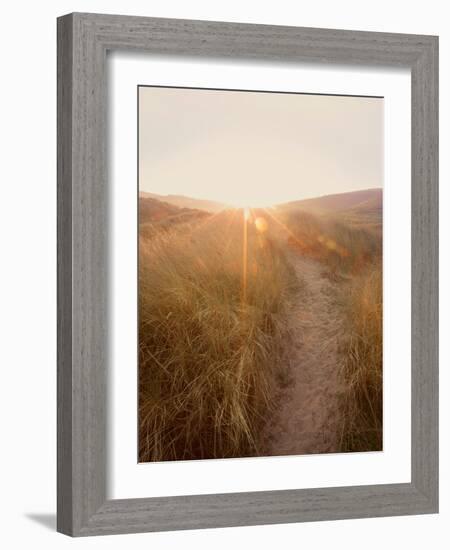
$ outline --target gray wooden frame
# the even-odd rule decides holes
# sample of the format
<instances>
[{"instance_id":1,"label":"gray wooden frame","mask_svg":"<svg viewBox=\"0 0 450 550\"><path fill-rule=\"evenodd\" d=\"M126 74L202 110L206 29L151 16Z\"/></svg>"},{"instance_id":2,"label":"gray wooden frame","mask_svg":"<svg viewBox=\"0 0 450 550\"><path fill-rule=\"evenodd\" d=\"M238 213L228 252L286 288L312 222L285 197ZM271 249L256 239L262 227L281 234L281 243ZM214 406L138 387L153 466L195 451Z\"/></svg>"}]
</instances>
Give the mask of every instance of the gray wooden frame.
<instances>
[{"instance_id":1,"label":"gray wooden frame","mask_svg":"<svg viewBox=\"0 0 450 550\"><path fill-rule=\"evenodd\" d=\"M75 13L58 18L58 484L57 527L60 532L75 536L339 519L433 513L438 511L438 75L438 37L304 28ZM409 67L412 74L412 468L412 483L381 485L119 500L107 500L106 407L108 320L107 282L108 226L108 189L106 153L106 51L125 49L154 53L290 61L307 61L345 64L352 63Z\"/></svg>"}]
</instances>

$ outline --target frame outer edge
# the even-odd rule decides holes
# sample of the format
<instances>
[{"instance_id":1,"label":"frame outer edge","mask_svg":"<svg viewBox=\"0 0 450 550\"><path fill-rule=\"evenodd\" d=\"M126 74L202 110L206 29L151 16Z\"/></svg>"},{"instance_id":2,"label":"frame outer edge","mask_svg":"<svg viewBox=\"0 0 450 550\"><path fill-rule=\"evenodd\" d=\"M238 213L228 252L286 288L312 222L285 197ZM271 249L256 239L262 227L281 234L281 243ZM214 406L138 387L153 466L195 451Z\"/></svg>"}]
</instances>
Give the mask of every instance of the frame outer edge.
<instances>
[{"instance_id":1,"label":"frame outer edge","mask_svg":"<svg viewBox=\"0 0 450 550\"><path fill-rule=\"evenodd\" d=\"M73 297L72 320L72 464L74 485L73 492L73 535L79 535L91 519L106 501L107 479L107 416L106 412L108 361L108 259L109 255L108 226L109 195L107 181L106 144L106 51L89 19L73 13L73 94L72 119L74 126L72 130L74 164L72 170L72 287Z\"/></svg>"},{"instance_id":2,"label":"frame outer edge","mask_svg":"<svg viewBox=\"0 0 450 550\"><path fill-rule=\"evenodd\" d=\"M106 503L91 519L90 524L79 533L81 536L194 529L233 527L239 526L295 523L394 516L429 513L428 499L410 483L399 484L325 488L244 493L216 494L143 499L113 500Z\"/></svg>"},{"instance_id":3,"label":"frame outer edge","mask_svg":"<svg viewBox=\"0 0 450 550\"><path fill-rule=\"evenodd\" d=\"M363 64L395 66L411 66L429 42L430 36L394 33L272 25L264 24L144 17L139 16L83 13L73 13L84 25L88 25L107 49L138 50L159 54L230 57L234 55L247 59L260 59L287 62L327 62L347 64Z\"/></svg>"},{"instance_id":4,"label":"frame outer edge","mask_svg":"<svg viewBox=\"0 0 450 550\"><path fill-rule=\"evenodd\" d=\"M191 51L196 55L204 55L210 50L224 56L237 55L235 36L246 36L246 25L76 13L58 18L58 440L58 531L74 536L242 525L252 525L391 515L420 514L437 511L437 334L437 255L437 38L425 36L249 25L249 43L244 40L240 55L249 54L272 59L287 52L291 59L305 59L337 63L348 57L348 62L412 66L412 98L414 113L412 131L413 214L419 218L413 226L413 241L417 249L412 265L413 296L420 300L412 313L413 333L413 373L412 402L415 409L412 418L412 483L381 486L362 486L250 494L210 495L153 499L106 501L106 445L107 305L108 193L106 170L106 49L132 47L146 51L176 53ZM208 40L202 40L203 33L208 33ZM275 44L272 52L267 42Z\"/></svg>"},{"instance_id":5,"label":"frame outer edge","mask_svg":"<svg viewBox=\"0 0 450 550\"><path fill-rule=\"evenodd\" d=\"M417 443L412 445L412 481L416 488L429 499L430 512L438 512L439 498L438 480L439 476L439 457L438 360L439 252L438 160L439 151L438 134L439 123L438 112L438 37L430 37L430 42L413 67L411 72L412 92L412 145L412 242L412 357L412 441Z\"/></svg>"},{"instance_id":6,"label":"frame outer edge","mask_svg":"<svg viewBox=\"0 0 450 550\"><path fill-rule=\"evenodd\" d=\"M71 535L73 527L72 430L72 307L72 172L72 143L73 29L73 18L71 14L57 19L57 205L58 218L57 227L57 311L58 315L57 338L57 427L58 434L57 443L57 531Z\"/></svg>"}]
</instances>

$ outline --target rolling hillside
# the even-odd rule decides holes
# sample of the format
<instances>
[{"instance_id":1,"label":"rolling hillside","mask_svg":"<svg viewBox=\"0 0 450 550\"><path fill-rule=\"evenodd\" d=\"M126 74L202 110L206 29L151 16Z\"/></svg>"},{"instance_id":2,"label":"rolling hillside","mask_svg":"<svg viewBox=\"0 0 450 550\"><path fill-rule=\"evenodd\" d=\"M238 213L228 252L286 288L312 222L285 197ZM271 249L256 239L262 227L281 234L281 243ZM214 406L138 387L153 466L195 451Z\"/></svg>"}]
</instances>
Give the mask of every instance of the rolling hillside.
<instances>
[{"instance_id":1,"label":"rolling hillside","mask_svg":"<svg viewBox=\"0 0 450 550\"><path fill-rule=\"evenodd\" d=\"M354 211L361 212L368 210L380 212L382 207L382 188L370 189L323 196L314 198L297 201L293 201L276 206L277 210L293 210L298 209L318 214L326 214L334 212L350 212Z\"/></svg>"},{"instance_id":2,"label":"rolling hillside","mask_svg":"<svg viewBox=\"0 0 450 550\"><path fill-rule=\"evenodd\" d=\"M160 195L143 191L139 193L139 198L150 198L181 208L185 208L201 210L206 212L215 213L229 207L229 205L214 201L189 197L181 195Z\"/></svg>"},{"instance_id":3,"label":"rolling hillside","mask_svg":"<svg viewBox=\"0 0 450 550\"><path fill-rule=\"evenodd\" d=\"M202 210L186 208L181 208L153 198L147 197L139 196L139 232L140 236L152 236L155 232L166 231L177 225L189 223L195 223L209 217L210 214Z\"/></svg>"}]
</instances>

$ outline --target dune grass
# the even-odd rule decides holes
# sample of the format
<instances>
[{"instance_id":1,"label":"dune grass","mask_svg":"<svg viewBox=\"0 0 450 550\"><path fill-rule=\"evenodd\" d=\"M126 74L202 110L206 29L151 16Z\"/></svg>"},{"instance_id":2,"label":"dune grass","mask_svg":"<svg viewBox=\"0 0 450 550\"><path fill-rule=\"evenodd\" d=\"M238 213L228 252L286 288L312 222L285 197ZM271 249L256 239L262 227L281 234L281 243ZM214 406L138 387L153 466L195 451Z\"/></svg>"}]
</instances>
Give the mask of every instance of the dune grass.
<instances>
[{"instance_id":1,"label":"dune grass","mask_svg":"<svg viewBox=\"0 0 450 550\"><path fill-rule=\"evenodd\" d=\"M286 224L292 232L290 240L290 244L303 254L313 258L327 265L328 269L334 273L347 274L355 274L365 269L368 264L376 257L381 256L381 239L379 234L370 228L360 224L356 225L349 223L345 217L333 216L320 216L304 212L287 215Z\"/></svg>"},{"instance_id":2,"label":"dune grass","mask_svg":"<svg viewBox=\"0 0 450 550\"><path fill-rule=\"evenodd\" d=\"M239 213L225 212L201 223L183 224L159 233L144 231L139 244L139 456L140 462L153 461L252 456L258 455L261 443L259 436L268 411L273 405L275 380L284 373L281 359L287 336L283 313L294 281L292 271L280 250ZM244 247L244 223L248 227L247 247Z\"/></svg>"},{"instance_id":3,"label":"dune grass","mask_svg":"<svg viewBox=\"0 0 450 550\"><path fill-rule=\"evenodd\" d=\"M382 259L382 242L381 231L372 225L350 223L344 216L320 216L304 212L288 215L286 223L291 232L290 244L301 253L321 262L338 284L335 298L344 320L344 330L339 346L342 365L341 370L342 392L339 399L341 420L340 451L373 451L382 449Z\"/></svg>"},{"instance_id":4,"label":"dune grass","mask_svg":"<svg viewBox=\"0 0 450 550\"><path fill-rule=\"evenodd\" d=\"M341 350L343 359L342 374L345 389L341 399L342 407L341 451L369 451L382 450L383 408L382 385L382 271L380 262L376 262L355 278L342 294L346 321L346 338L342 343Z\"/></svg>"},{"instance_id":5,"label":"dune grass","mask_svg":"<svg viewBox=\"0 0 450 550\"><path fill-rule=\"evenodd\" d=\"M259 232L251 219L245 221L242 211L227 211L213 216L188 211L145 221L140 225L139 258L139 456L140 462L254 456L265 452L261 436L264 424L274 408L277 389L288 377L289 364L282 357L291 344L285 315L292 292L299 292L298 281L283 252L285 246L274 232L275 223L268 232ZM344 325L339 344L340 369L342 385L339 398L341 423L340 451L369 451L382 449L382 232L362 220L297 212L280 219L289 230L289 244L299 253L320 262L334 283L336 307L340 308Z\"/></svg>"}]
</instances>

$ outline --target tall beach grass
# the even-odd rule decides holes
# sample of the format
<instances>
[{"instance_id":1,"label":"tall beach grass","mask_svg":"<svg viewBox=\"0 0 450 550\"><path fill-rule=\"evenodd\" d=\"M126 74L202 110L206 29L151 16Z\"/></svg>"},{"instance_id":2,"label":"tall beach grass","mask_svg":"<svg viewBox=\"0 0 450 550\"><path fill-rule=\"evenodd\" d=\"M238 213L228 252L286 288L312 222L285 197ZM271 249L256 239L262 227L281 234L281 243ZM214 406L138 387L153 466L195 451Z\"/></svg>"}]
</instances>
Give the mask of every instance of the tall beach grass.
<instances>
[{"instance_id":1,"label":"tall beach grass","mask_svg":"<svg viewBox=\"0 0 450 550\"><path fill-rule=\"evenodd\" d=\"M139 461L180 460L258 455L261 443L258 435L273 404L275 381L283 370L281 358L287 335L283 314L293 282L293 274L281 251L238 212L225 212L200 223L178 225L162 232L144 231L139 243ZM245 223L248 229L244 240Z\"/></svg>"},{"instance_id":2,"label":"tall beach grass","mask_svg":"<svg viewBox=\"0 0 450 550\"><path fill-rule=\"evenodd\" d=\"M381 263L377 262L352 281L345 290L344 308L346 327L346 335L341 347L343 360L342 375L344 382L344 391L341 398L342 414L341 451L371 451L382 450L383 412L382 381L383 377L382 360L382 274Z\"/></svg>"},{"instance_id":3,"label":"tall beach grass","mask_svg":"<svg viewBox=\"0 0 450 550\"><path fill-rule=\"evenodd\" d=\"M285 222L291 233L290 244L302 254L306 255L323 263L334 273L351 275L360 272L376 257L381 256L381 239L379 233L368 226L351 224L343 216L324 215L320 216L306 212L298 212L294 214L288 214Z\"/></svg>"}]
</instances>

